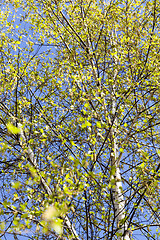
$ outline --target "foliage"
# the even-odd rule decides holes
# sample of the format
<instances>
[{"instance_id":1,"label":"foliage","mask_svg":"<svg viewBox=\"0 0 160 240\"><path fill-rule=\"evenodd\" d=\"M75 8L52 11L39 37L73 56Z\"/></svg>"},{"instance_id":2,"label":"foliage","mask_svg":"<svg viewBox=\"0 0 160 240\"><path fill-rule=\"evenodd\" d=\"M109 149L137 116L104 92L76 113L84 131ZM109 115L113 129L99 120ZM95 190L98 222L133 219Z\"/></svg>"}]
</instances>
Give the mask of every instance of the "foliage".
<instances>
[{"instance_id":1,"label":"foliage","mask_svg":"<svg viewBox=\"0 0 160 240\"><path fill-rule=\"evenodd\" d=\"M1 66L0 75L0 141L1 147L0 154L1 188L0 199L1 213L0 224L1 238L11 239L11 235L18 240L20 236L29 239L124 239L128 230L129 239L135 239L138 233L138 239L159 239L160 216L158 210L160 206L159 182L160 172L159 136L160 82L160 54L159 50L160 42L159 33L160 7L155 0L102 1L88 0L69 1L61 0L5 0L1 2L0 19L0 62Z\"/></svg>"}]
</instances>

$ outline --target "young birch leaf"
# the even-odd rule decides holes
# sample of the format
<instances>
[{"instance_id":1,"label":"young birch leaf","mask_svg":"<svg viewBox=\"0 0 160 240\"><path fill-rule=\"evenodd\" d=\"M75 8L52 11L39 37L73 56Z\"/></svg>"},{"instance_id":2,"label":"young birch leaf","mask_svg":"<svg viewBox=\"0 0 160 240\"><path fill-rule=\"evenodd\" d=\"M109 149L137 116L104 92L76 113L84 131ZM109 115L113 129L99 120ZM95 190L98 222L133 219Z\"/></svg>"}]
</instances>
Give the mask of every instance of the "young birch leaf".
<instances>
[{"instance_id":1,"label":"young birch leaf","mask_svg":"<svg viewBox=\"0 0 160 240\"><path fill-rule=\"evenodd\" d=\"M14 124L8 123L7 126L8 131L13 134L16 134L20 133L21 130L13 125Z\"/></svg>"}]
</instances>

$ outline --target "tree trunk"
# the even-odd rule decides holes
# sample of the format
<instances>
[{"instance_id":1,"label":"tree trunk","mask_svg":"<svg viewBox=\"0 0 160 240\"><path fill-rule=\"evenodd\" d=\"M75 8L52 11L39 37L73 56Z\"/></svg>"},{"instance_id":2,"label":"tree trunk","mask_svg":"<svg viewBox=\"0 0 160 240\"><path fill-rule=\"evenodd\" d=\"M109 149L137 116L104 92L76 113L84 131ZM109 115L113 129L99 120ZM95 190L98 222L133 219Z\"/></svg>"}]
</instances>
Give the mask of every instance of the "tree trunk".
<instances>
[{"instance_id":1,"label":"tree trunk","mask_svg":"<svg viewBox=\"0 0 160 240\"><path fill-rule=\"evenodd\" d=\"M24 141L24 143L27 144L27 153L28 156L27 157L29 158L29 162L35 167L37 173L40 177L41 181L41 185L45 192L50 196L52 195L52 191L50 187L47 184L44 178L42 177L35 159L34 154L29 144L26 143L28 142L27 141L23 131L22 126L19 122L18 124L18 128L22 131L20 131L20 137L22 142L21 145ZM64 219L63 217L64 223L66 226L68 230L72 235L74 237L71 239L79 240L79 238L77 234L75 229L71 223L67 215L65 215Z\"/></svg>"},{"instance_id":2,"label":"tree trunk","mask_svg":"<svg viewBox=\"0 0 160 240\"><path fill-rule=\"evenodd\" d=\"M114 77L114 82L112 88L112 96L111 103L112 101L111 112L111 117L110 121L112 125L111 131L110 131L111 149L112 147L111 154L111 167L114 168L114 173L115 174L111 175L111 180L114 180L115 182L112 188L113 200L115 211L115 218L117 226L118 232L121 236L118 236L118 240L130 240L129 231L127 230L128 226L126 221L124 220L125 218L125 203L123 193L122 181L121 176L120 169L119 165L120 163L118 155L118 151L117 130L117 126L118 120L117 122L116 107L116 80L118 72L117 68L115 71L114 69L114 74L113 79ZM116 47L114 49L115 53L114 61L117 66L118 63L118 55L117 57L118 51ZM115 32L112 31L111 36L111 45L116 46L114 39Z\"/></svg>"}]
</instances>

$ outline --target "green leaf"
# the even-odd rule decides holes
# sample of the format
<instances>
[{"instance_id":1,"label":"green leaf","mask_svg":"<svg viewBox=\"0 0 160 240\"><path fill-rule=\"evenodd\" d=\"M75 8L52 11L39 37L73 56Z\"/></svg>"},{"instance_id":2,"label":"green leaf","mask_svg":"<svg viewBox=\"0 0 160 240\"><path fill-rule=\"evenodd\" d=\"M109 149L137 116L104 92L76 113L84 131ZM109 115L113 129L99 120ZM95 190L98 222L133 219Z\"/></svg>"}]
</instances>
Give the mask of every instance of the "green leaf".
<instances>
[{"instance_id":1,"label":"green leaf","mask_svg":"<svg viewBox=\"0 0 160 240\"><path fill-rule=\"evenodd\" d=\"M61 219L56 219L54 220L53 220L51 225L54 230L59 234L62 235L63 231L62 221L63 222Z\"/></svg>"},{"instance_id":2,"label":"green leaf","mask_svg":"<svg viewBox=\"0 0 160 240\"><path fill-rule=\"evenodd\" d=\"M96 124L98 128L101 128L102 127L100 122L98 121L97 120Z\"/></svg>"},{"instance_id":3,"label":"green leaf","mask_svg":"<svg viewBox=\"0 0 160 240\"><path fill-rule=\"evenodd\" d=\"M16 134L20 133L21 130L13 125L14 124L8 123L7 126L8 131L12 133L12 134Z\"/></svg>"},{"instance_id":4,"label":"green leaf","mask_svg":"<svg viewBox=\"0 0 160 240\"><path fill-rule=\"evenodd\" d=\"M121 148L118 150L122 153L125 151L123 150L125 149Z\"/></svg>"},{"instance_id":5,"label":"green leaf","mask_svg":"<svg viewBox=\"0 0 160 240\"><path fill-rule=\"evenodd\" d=\"M81 127L84 128L92 126L92 124L88 121L86 119L85 123L83 123Z\"/></svg>"},{"instance_id":6,"label":"green leaf","mask_svg":"<svg viewBox=\"0 0 160 240\"><path fill-rule=\"evenodd\" d=\"M139 166L142 170L145 166L145 163L144 162Z\"/></svg>"},{"instance_id":7,"label":"green leaf","mask_svg":"<svg viewBox=\"0 0 160 240\"><path fill-rule=\"evenodd\" d=\"M160 158L160 149L157 149L157 153Z\"/></svg>"},{"instance_id":8,"label":"green leaf","mask_svg":"<svg viewBox=\"0 0 160 240\"><path fill-rule=\"evenodd\" d=\"M20 188L21 184L20 182L16 181L17 182L12 182L12 187L16 189Z\"/></svg>"}]
</instances>

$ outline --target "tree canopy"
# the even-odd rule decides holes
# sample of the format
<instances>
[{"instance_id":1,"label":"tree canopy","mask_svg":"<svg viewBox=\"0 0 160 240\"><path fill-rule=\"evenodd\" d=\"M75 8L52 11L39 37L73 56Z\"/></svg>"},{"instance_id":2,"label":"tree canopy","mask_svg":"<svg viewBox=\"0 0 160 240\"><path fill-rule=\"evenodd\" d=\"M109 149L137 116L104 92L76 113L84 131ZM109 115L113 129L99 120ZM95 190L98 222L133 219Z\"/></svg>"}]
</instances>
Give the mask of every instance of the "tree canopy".
<instances>
[{"instance_id":1,"label":"tree canopy","mask_svg":"<svg viewBox=\"0 0 160 240\"><path fill-rule=\"evenodd\" d=\"M125 1L113 0L108 1L84 0L3 0L0 6L0 145L0 239L59 239L86 240L107 239L105 240L159 239L160 233L160 188L159 184L160 172L160 74L160 6L157 0L129 0Z\"/></svg>"}]
</instances>

